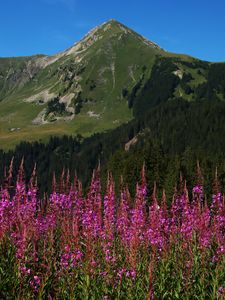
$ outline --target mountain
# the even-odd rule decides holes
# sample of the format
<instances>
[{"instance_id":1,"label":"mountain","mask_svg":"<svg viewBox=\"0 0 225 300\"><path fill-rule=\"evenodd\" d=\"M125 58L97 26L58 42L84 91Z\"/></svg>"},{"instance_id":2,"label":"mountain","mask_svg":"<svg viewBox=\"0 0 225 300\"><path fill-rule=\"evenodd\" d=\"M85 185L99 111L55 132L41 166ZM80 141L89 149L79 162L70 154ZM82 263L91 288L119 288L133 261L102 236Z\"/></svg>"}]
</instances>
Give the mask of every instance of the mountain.
<instances>
[{"instance_id":1,"label":"mountain","mask_svg":"<svg viewBox=\"0 0 225 300\"><path fill-rule=\"evenodd\" d=\"M51 135L80 134L86 137L94 133L112 129L126 123L154 106L171 99L180 97L188 101L192 101L207 94L214 93L213 89L206 91L205 83L218 77L218 69L223 72L224 64L218 65L200 61L189 56L169 53L124 25L114 20L110 20L91 30L83 39L64 51L53 56L39 55L29 57L7 58L0 58L0 142L3 149L12 148L22 140L33 141L38 140L47 141ZM216 96L224 100L224 90L220 86L223 75L219 79Z\"/></svg>"},{"instance_id":2,"label":"mountain","mask_svg":"<svg viewBox=\"0 0 225 300\"><path fill-rule=\"evenodd\" d=\"M0 58L0 142L11 146L21 140L44 139L50 135L80 133L86 135L113 128L132 119L132 113L124 96L129 91L144 77L149 77L151 69L157 55L161 55L165 52L158 46L115 20L111 20L91 30L81 41L64 51L52 56L39 55L30 57L8 58Z\"/></svg>"}]
</instances>

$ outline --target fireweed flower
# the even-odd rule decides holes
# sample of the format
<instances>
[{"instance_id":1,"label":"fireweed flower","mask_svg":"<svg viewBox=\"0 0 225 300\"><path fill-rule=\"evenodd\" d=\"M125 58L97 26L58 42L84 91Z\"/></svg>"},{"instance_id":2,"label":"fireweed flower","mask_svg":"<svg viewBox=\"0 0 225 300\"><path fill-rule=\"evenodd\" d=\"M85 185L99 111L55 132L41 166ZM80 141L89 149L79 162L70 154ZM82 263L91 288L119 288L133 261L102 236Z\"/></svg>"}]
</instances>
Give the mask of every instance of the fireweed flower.
<instances>
[{"instance_id":1,"label":"fireweed flower","mask_svg":"<svg viewBox=\"0 0 225 300\"><path fill-rule=\"evenodd\" d=\"M117 233L118 231L120 238L121 236L121 242L127 244L129 241L131 237L130 231L129 230L130 224L129 211L128 198L127 191L124 189L121 193L120 206L119 204L117 219Z\"/></svg>"},{"instance_id":2,"label":"fireweed flower","mask_svg":"<svg viewBox=\"0 0 225 300\"><path fill-rule=\"evenodd\" d=\"M41 282L40 278L38 277L40 276L34 275L32 280L30 281L30 285L36 292L40 286Z\"/></svg>"},{"instance_id":3,"label":"fireweed flower","mask_svg":"<svg viewBox=\"0 0 225 300\"><path fill-rule=\"evenodd\" d=\"M163 213L162 208L160 208L158 204L157 199L155 199L153 203L149 206L149 210L147 226L145 232L145 236L148 242L152 247L157 248L160 252L165 245L167 241L171 225L170 224L171 222L168 217L166 217L167 213Z\"/></svg>"},{"instance_id":4,"label":"fireweed flower","mask_svg":"<svg viewBox=\"0 0 225 300\"><path fill-rule=\"evenodd\" d=\"M108 183L108 188L107 193L104 198L104 230L108 239L111 240L113 239L115 226L115 199L114 188L114 184L115 183L112 182Z\"/></svg>"},{"instance_id":5,"label":"fireweed flower","mask_svg":"<svg viewBox=\"0 0 225 300\"><path fill-rule=\"evenodd\" d=\"M122 277L123 279L124 274L126 274L127 270L123 268L121 270L120 268L117 272L117 275L121 281Z\"/></svg>"},{"instance_id":6,"label":"fireweed flower","mask_svg":"<svg viewBox=\"0 0 225 300\"><path fill-rule=\"evenodd\" d=\"M223 207L223 198L221 193L216 193L218 194L213 194L212 199L212 203L210 209L211 209L211 213L213 214L217 211L221 212L221 211Z\"/></svg>"},{"instance_id":7,"label":"fireweed flower","mask_svg":"<svg viewBox=\"0 0 225 300\"><path fill-rule=\"evenodd\" d=\"M83 258L83 254L79 249L73 250L67 245L66 247L65 245L64 251L61 255L60 264L61 268L64 269L69 269L77 267L77 265L81 260Z\"/></svg>"},{"instance_id":8,"label":"fireweed flower","mask_svg":"<svg viewBox=\"0 0 225 300\"><path fill-rule=\"evenodd\" d=\"M203 192L203 186L201 185L197 185L193 187L192 192L196 194L202 194Z\"/></svg>"},{"instance_id":9,"label":"fireweed flower","mask_svg":"<svg viewBox=\"0 0 225 300\"><path fill-rule=\"evenodd\" d=\"M194 186L192 190L193 196L193 201L195 202L199 202L202 206L204 201L204 197L203 186L201 184L197 184L199 185Z\"/></svg>"},{"instance_id":10,"label":"fireweed flower","mask_svg":"<svg viewBox=\"0 0 225 300\"><path fill-rule=\"evenodd\" d=\"M223 286L220 286L217 292L217 296L219 300L221 297L221 295L222 297L224 293L224 289Z\"/></svg>"}]
</instances>

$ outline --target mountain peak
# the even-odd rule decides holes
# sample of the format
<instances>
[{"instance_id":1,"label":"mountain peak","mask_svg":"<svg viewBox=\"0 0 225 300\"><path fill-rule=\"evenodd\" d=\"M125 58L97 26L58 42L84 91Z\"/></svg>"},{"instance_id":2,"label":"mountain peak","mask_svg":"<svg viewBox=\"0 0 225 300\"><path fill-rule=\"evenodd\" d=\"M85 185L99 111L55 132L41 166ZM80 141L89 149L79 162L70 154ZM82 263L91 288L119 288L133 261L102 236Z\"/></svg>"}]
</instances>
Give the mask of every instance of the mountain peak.
<instances>
[{"instance_id":1,"label":"mountain peak","mask_svg":"<svg viewBox=\"0 0 225 300\"><path fill-rule=\"evenodd\" d=\"M106 31L107 29L113 31L113 29L118 29L122 32L129 32L129 31L131 32L129 33L134 32L134 31L127 27L127 26L120 22L115 19L109 19L109 20L105 22L98 26L96 27L98 28L102 28Z\"/></svg>"},{"instance_id":2,"label":"mountain peak","mask_svg":"<svg viewBox=\"0 0 225 300\"><path fill-rule=\"evenodd\" d=\"M123 24L115 19L111 18L113 19L110 19L97 26L97 27L101 27L109 24L112 25L123 25Z\"/></svg>"},{"instance_id":3,"label":"mountain peak","mask_svg":"<svg viewBox=\"0 0 225 300\"><path fill-rule=\"evenodd\" d=\"M104 23L119 23L117 20L112 18L113 19L110 19Z\"/></svg>"},{"instance_id":4,"label":"mountain peak","mask_svg":"<svg viewBox=\"0 0 225 300\"><path fill-rule=\"evenodd\" d=\"M155 43L149 40L120 22L114 19L110 19L92 29L79 41L75 43L69 48L55 55L51 56L45 56L38 59L37 62L38 66L45 67L55 62L59 59L66 56L71 55L75 57L77 62L80 62L86 56L88 49L92 50L92 46L100 51L105 46L110 46L108 45L116 42L118 46L119 45L124 46L125 41L129 40L133 45L137 45L147 47L154 52L165 52L162 48Z\"/></svg>"},{"instance_id":5,"label":"mountain peak","mask_svg":"<svg viewBox=\"0 0 225 300\"><path fill-rule=\"evenodd\" d=\"M86 34L81 40L65 51L63 53L67 55L70 54L75 54L83 52L98 41L101 40L112 40L112 39L116 40L120 40L123 34L124 35L129 35L135 40L140 43L140 42L143 43L151 48L153 48L160 51L163 50L157 44L147 39L133 30L118 21L114 19L109 19L109 20L95 27Z\"/></svg>"}]
</instances>

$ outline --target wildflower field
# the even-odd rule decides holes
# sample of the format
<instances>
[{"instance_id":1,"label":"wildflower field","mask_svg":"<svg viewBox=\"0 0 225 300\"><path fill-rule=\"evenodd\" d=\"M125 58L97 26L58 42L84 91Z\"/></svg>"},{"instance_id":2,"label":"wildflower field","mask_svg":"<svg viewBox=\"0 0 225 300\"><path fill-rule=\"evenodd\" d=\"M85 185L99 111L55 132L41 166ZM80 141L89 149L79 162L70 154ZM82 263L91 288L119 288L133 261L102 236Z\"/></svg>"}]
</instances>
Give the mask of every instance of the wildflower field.
<instances>
[{"instance_id":1,"label":"wildflower field","mask_svg":"<svg viewBox=\"0 0 225 300\"><path fill-rule=\"evenodd\" d=\"M108 175L107 185L102 193L100 183L99 170L94 171L90 186L87 192L82 191L81 185L76 177L71 179L67 174L58 182L53 178L52 194L38 199L35 169L27 186L24 182L23 168L21 164L14 187L11 182L11 166L0 191L0 299L149 299L225 299L225 202L216 178L211 202L204 197L203 185L200 180L192 190L192 195L188 195L188 190L184 180L174 194L173 199L166 199L165 191L158 200L155 188L152 196L148 194L144 171L142 169L142 180L136 186L136 195L133 200L125 184L121 183L120 195L116 196L112 174Z\"/></svg>"}]
</instances>

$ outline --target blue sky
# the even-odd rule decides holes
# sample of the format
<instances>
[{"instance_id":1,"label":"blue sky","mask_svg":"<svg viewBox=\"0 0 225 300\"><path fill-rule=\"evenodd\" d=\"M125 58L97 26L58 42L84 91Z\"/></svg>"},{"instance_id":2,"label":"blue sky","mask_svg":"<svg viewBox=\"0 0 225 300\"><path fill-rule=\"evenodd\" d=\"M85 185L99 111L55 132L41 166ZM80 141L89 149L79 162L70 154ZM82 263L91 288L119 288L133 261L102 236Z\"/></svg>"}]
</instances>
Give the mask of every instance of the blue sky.
<instances>
[{"instance_id":1,"label":"blue sky","mask_svg":"<svg viewBox=\"0 0 225 300\"><path fill-rule=\"evenodd\" d=\"M54 54L70 46L79 39L93 27L109 19L114 18L143 35L149 39L157 43L163 48L169 51L179 53L186 53L204 60L215 61L225 61L225 0L127 0L2 0L0 4L0 57L30 55L39 53L48 54Z\"/></svg>"}]
</instances>

